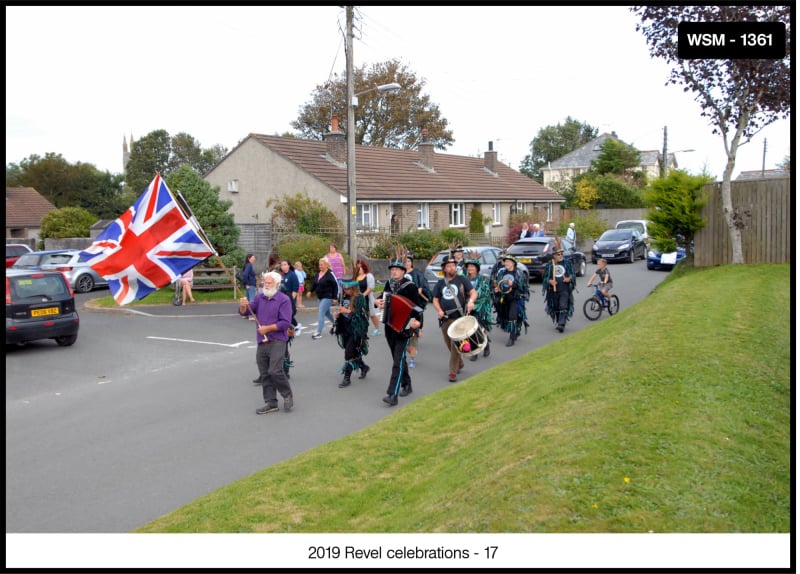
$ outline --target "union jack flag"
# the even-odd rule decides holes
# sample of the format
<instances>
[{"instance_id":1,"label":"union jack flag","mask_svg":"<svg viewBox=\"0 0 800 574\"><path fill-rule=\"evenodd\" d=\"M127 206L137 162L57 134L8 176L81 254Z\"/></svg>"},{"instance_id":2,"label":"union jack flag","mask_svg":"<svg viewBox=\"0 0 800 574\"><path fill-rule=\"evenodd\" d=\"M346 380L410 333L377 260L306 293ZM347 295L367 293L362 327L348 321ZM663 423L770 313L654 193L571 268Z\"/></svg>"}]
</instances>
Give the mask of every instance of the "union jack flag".
<instances>
[{"instance_id":1,"label":"union jack flag","mask_svg":"<svg viewBox=\"0 0 800 574\"><path fill-rule=\"evenodd\" d=\"M185 202L179 203L158 173L146 190L129 209L100 233L94 243L81 253L81 257L99 274L108 280L111 293L120 306L143 298L154 291L169 284L181 275L216 252L208 243L202 230Z\"/></svg>"}]
</instances>

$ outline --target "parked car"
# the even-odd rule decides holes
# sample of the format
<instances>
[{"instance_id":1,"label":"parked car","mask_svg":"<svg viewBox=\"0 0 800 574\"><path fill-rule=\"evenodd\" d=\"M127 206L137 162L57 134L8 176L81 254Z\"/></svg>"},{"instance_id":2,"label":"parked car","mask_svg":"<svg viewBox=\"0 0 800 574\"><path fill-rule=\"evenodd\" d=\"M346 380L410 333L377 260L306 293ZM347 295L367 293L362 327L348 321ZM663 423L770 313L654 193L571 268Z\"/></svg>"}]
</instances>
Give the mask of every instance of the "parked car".
<instances>
[{"instance_id":1,"label":"parked car","mask_svg":"<svg viewBox=\"0 0 800 574\"><path fill-rule=\"evenodd\" d=\"M530 280L536 279L541 281L546 263L551 259L555 237L549 236L542 237L531 237L518 240L508 247L507 253L515 256L519 263L524 264L527 268ZM565 249L564 254L565 260L571 260L574 269L577 276L582 277L586 274L586 259L583 252L570 249Z\"/></svg>"},{"instance_id":2,"label":"parked car","mask_svg":"<svg viewBox=\"0 0 800 574\"><path fill-rule=\"evenodd\" d=\"M56 270L62 272L66 277L74 291L81 293L86 293L91 291L96 287L107 287L108 283L106 279L101 276L85 262L80 259L80 250L70 250L68 251L56 253L48 258L48 262L41 265L41 269L46 270Z\"/></svg>"},{"instance_id":3,"label":"parked car","mask_svg":"<svg viewBox=\"0 0 800 574\"><path fill-rule=\"evenodd\" d=\"M645 259L647 255L647 245L640 234L636 229L625 228L606 230L595 242L592 248L592 254L591 259L593 264L596 264L598 259L603 258L610 262L615 261L626 261L632 263L638 258Z\"/></svg>"},{"instance_id":4,"label":"parked car","mask_svg":"<svg viewBox=\"0 0 800 574\"><path fill-rule=\"evenodd\" d=\"M616 223L615 228L618 229L634 229L638 231L645 243L649 245L650 239L648 228L649 220L621 220Z\"/></svg>"},{"instance_id":5,"label":"parked car","mask_svg":"<svg viewBox=\"0 0 800 574\"><path fill-rule=\"evenodd\" d=\"M33 271L13 268L6 269L6 345L19 345L31 341L45 339L54 339L59 346L70 346L76 342L79 329L79 318L75 305L74 294L63 273L51 271Z\"/></svg>"},{"instance_id":6,"label":"parked car","mask_svg":"<svg viewBox=\"0 0 800 574\"><path fill-rule=\"evenodd\" d=\"M500 248L492 246L464 246L465 252L472 251L476 251L480 253L481 257L481 267L480 274L489 277L495 264L498 260L498 256L503 252ZM429 284L431 291L442 276L441 264L445 256L450 254L450 249L439 252L431 258L425 270L424 275Z\"/></svg>"},{"instance_id":7,"label":"parked car","mask_svg":"<svg viewBox=\"0 0 800 574\"><path fill-rule=\"evenodd\" d=\"M33 251L21 255L17 261L13 265L14 269L41 270L43 265L66 260L69 256L62 255L74 251L66 249L59 249L61 250Z\"/></svg>"},{"instance_id":8,"label":"parked car","mask_svg":"<svg viewBox=\"0 0 800 574\"><path fill-rule=\"evenodd\" d=\"M11 267L18 259L22 255L26 253L30 253L32 250L28 245L24 244L6 244L6 268Z\"/></svg>"},{"instance_id":9,"label":"parked car","mask_svg":"<svg viewBox=\"0 0 800 574\"><path fill-rule=\"evenodd\" d=\"M677 251L666 253L662 253L654 248L650 248L647 253L647 270L672 270L676 264L683 260L686 256L686 251L684 247L678 247Z\"/></svg>"}]
</instances>

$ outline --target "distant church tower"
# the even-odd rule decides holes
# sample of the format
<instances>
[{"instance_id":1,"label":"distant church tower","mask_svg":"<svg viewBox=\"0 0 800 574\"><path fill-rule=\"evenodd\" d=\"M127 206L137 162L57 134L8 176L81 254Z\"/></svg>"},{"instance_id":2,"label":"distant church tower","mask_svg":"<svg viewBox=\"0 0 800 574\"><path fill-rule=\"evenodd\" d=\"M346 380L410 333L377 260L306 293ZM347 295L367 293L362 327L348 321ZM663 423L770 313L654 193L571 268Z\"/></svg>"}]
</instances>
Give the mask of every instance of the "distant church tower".
<instances>
[{"instance_id":1,"label":"distant church tower","mask_svg":"<svg viewBox=\"0 0 800 574\"><path fill-rule=\"evenodd\" d=\"M130 149L127 142L125 136L123 136L123 156L122 160L123 166L123 174L125 174L127 166L130 156L130 151L132 147L134 140L131 133L130 142Z\"/></svg>"}]
</instances>

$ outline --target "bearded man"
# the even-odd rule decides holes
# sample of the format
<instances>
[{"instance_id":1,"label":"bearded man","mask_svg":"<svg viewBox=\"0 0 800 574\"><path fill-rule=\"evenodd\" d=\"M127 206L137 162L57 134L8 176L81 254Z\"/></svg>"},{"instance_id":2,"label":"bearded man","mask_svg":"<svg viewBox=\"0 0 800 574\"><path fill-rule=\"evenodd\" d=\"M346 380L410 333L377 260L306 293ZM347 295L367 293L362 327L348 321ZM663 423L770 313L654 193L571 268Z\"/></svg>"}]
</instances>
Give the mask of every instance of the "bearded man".
<instances>
[{"instance_id":1,"label":"bearded man","mask_svg":"<svg viewBox=\"0 0 800 574\"><path fill-rule=\"evenodd\" d=\"M266 414L278 411L277 395L279 391L284 400L284 411L289 412L293 406L293 394L284 367L284 359L286 354L292 317L292 307L290 298L279 290L282 278L279 273L272 271L263 274L262 292L249 302L245 296L239 299L239 315L246 316L248 312L256 318L257 346L256 360L259 373L258 381L262 386L262 393L265 405L256 410L256 414Z\"/></svg>"},{"instance_id":2,"label":"bearded man","mask_svg":"<svg viewBox=\"0 0 800 574\"><path fill-rule=\"evenodd\" d=\"M449 370L448 381L456 382L458 373L464 366L460 353L448 334L448 328L455 320L473 312L477 293L468 278L457 274L457 263L455 258L446 256L442 263L443 276L436 285L433 292L433 305L436 310L444 342L448 349L449 357Z\"/></svg>"}]
</instances>

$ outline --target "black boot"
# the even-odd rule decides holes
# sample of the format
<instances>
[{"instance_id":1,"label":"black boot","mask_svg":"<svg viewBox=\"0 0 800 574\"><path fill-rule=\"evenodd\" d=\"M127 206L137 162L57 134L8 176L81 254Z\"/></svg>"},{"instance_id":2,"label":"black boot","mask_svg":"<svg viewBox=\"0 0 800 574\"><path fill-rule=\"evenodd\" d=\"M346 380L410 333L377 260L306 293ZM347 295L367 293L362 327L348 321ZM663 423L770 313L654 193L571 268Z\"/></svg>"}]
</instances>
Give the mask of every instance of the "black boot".
<instances>
[{"instance_id":1,"label":"black boot","mask_svg":"<svg viewBox=\"0 0 800 574\"><path fill-rule=\"evenodd\" d=\"M511 347L512 346L515 344L516 335L515 334L511 334L507 343L506 344L507 347Z\"/></svg>"},{"instance_id":2,"label":"black boot","mask_svg":"<svg viewBox=\"0 0 800 574\"><path fill-rule=\"evenodd\" d=\"M399 396L406 396L412 393L412 388L410 384L406 387L401 387L401 389L399 393Z\"/></svg>"},{"instance_id":3,"label":"black boot","mask_svg":"<svg viewBox=\"0 0 800 574\"><path fill-rule=\"evenodd\" d=\"M473 362L477 361L478 357L478 355L476 354L474 355L472 355L469 360L472 362Z\"/></svg>"},{"instance_id":4,"label":"black boot","mask_svg":"<svg viewBox=\"0 0 800 574\"><path fill-rule=\"evenodd\" d=\"M352 372L352 368L348 365L345 370L344 375L344 377L342 381L338 386L339 388L343 388L349 386L351 383L351 379L350 377Z\"/></svg>"},{"instance_id":5,"label":"black boot","mask_svg":"<svg viewBox=\"0 0 800 574\"><path fill-rule=\"evenodd\" d=\"M490 345L487 341L486 347L484 348L483 355L485 357L489 357L490 353Z\"/></svg>"},{"instance_id":6,"label":"black boot","mask_svg":"<svg viewBox=\"0 0 800 574\"><path fill-rule=\"evenodd\" d=\"M363 363L362 362L361 372L358 378L363 380L366 376L370 369L370 368L367 364Z\"/></svg>"}]
</instances>

